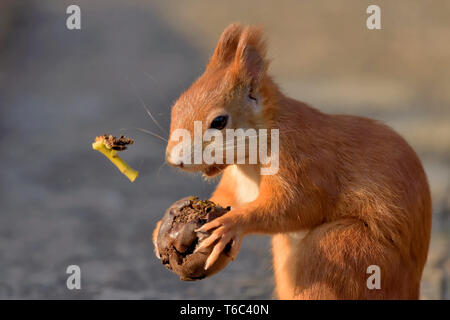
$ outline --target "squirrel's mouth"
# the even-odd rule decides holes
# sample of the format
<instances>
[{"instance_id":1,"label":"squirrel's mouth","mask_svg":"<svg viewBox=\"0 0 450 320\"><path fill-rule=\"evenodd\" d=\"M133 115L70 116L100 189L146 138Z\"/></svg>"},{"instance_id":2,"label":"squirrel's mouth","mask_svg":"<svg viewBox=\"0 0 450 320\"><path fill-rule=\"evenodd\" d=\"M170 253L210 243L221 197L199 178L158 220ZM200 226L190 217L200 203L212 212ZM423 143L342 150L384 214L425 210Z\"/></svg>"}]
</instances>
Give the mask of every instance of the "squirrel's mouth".
<instances>
[{"instance_id":1,"label":"squirrel's mouth","mask_svg":"<svg viewBox=\"0 0 450 320\"><path fill-rule=\"evenodd\" d=\"M203 170L202 171L204 176L208 178L212 178L220 174L227 166L226 164L216 164L209 166Z\"/></svg>"}]
</instances>

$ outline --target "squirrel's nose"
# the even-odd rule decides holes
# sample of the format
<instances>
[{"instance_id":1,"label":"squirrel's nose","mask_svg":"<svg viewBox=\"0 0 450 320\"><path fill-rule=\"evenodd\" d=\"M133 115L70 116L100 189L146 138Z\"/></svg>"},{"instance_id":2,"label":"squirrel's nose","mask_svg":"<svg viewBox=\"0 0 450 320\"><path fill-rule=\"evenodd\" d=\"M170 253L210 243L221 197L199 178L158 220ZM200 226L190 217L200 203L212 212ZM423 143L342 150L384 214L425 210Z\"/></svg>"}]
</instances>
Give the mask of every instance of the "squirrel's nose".
<instances>
[{"instance_id":1,"label":"squirrel's nose","mask_svg":"<svg viewBox=\"0 0 450 320\"><path fill-rule=\"evenodd\" d=\"M175 158L172 151L171 153L168 149L168 151L166 151L166 162L171 166L176 167L180 167L182 168L184 164L181 158L181 156L176 156Z\"/></svg>"}]
</instances>

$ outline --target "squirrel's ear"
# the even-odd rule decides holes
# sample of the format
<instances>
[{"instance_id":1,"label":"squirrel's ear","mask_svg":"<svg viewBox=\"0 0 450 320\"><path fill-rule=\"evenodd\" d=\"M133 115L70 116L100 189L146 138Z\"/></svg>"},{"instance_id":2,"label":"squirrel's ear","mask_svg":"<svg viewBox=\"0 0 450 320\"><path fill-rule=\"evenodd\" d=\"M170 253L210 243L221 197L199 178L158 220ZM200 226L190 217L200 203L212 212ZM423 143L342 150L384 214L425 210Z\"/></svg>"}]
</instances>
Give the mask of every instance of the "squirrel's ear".
<instances>
[{"instance_id":1,"label":"squirrel's ear","mask_svg":"<svg viewBox=\"0 0 450 320\"><path fill-rule=\"evenodd\" d=\"M217 46L208 66L215 65L226 65L230 63L234 59L239 42L240 37L243 30L243 26L237 23L233 23L226 28L222 34L218 42Z\"/></svg>"},{"instance_id":2,"label":"squirrel's ear","mask_svg":"<svg viewBox=\"0 0 450 320\"><path fill-rule=\"evenodd\" d=\"M266 44L262 36L262 32L260 28L252 27L247 27L242 33L236 52L235 61L235 67L238 74L239 78L250 84L255 90L259 85L263 77L268 64L266 58Z\"/></svg>"}]
</instances>

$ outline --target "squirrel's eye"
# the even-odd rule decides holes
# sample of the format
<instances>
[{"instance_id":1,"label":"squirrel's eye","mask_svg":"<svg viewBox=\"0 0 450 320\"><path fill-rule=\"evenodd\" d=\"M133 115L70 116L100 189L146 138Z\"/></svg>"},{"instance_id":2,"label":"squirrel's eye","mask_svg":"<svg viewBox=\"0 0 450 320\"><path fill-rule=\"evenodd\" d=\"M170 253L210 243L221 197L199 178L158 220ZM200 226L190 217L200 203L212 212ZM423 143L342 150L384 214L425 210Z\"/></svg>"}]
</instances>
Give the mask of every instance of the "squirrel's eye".
<instances>
[{"instance_id":1,"label":"squirrel's eye","mask_svg":"<svg viewBox=\"0 0 450 320\"><path fill-rule=\"evenodd\" d=\"M216 117L211 123L210 128L213 129L222 130L227 125L228 117L229 116L223 115Z\"/></svg>"}]
</instances>

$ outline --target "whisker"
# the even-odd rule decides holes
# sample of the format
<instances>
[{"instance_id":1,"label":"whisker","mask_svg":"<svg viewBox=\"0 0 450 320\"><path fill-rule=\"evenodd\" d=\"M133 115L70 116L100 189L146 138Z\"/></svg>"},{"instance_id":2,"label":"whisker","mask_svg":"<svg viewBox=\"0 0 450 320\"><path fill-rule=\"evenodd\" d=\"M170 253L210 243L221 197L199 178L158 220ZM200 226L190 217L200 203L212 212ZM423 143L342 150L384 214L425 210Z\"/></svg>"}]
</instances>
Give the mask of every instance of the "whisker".
<instances>
[{"instance_id":1,"label":"whisker","mask_svg":"<svg viewBox=\"0 0 450 320\"><path fill-rule=\"evenodd\" d=\"M147 72L143 71L144 75L155 83L158 84L157 80Z\"/></svg>"},{"instance_id":2,"label":"whisker","mask_svg":"<svg viewBox=\"0 0 450 320\"><path fill-rule=\"evenodd\" d=\"M152 120L160 130L166 134L168 134L168 132L161 126L153 115L150 111L141 97L138 92L134 83L129 80L128 77L126 79L132 87L136 95L142 106L145 110Z\"/></svg>"},{"instance_id":3,"label":"whisker","mask_svg":"<svg viewBox=\"0 0 450 320\"><path fill-rule=\"evenodd\" d=\"M157 125L160 130L167 134L169 133L164 129L162 127L156 120L155 118L150 111L146 106L141 98L140 100L147 113L151 118L156 125Z\"/></svg>"},{"instance_id":4,"label":"whisker","mask_svg":"<svg viewBox=\"0 0 450 320\"><path fill-rule=\"evenodd\" d=\"M165 166L163 165L167 165L167 163L165 161L165 159L162 164L159 166L156 176L157 177L159 176L161 169Z\"/></svg>"},{"instance_id":5,"label":"whisker","mask_svg":"<svg viewBox=\"0 0 450 320\"><path fill-rule=\"evenodd\" d=\"M141 128L133 127L135 128L124 128L120 129L120 131L129 130L137 130L148 134L158 138L166 142L168 142L169 141L165 138L155 133L145 129Z\"/></svg>"}]
</instances>

